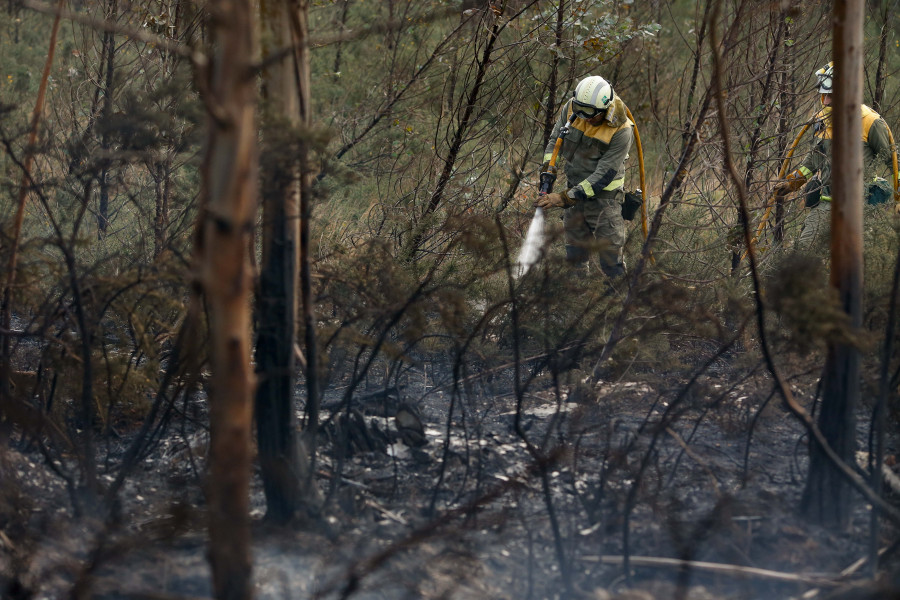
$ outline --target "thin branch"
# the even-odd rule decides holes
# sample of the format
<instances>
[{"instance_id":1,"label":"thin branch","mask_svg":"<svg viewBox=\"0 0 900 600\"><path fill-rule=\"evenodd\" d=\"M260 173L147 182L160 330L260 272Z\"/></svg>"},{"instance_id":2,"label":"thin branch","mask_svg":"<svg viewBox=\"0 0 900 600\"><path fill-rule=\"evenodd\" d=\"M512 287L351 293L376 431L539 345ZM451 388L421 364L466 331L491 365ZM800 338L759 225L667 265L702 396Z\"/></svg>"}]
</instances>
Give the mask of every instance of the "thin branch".
<instances>
[{"instance_id":1,"label":"thin branch","mask_svg":"<svg viewBox=\"0 0 900 600\"><path fill-rule=\"evenodd\" d=\"M37 0L22 0L22 6L39 13L55 15L99 31L123 35L131 39L156 46L168 52L188 59L196 65L208 65L208 57L192 47L152 33L140 28L103 19L99 19L63 8L61 4L56 6Z\"/></svg>"},{"instance_id":2,"label":"thin branch","mask_svg":"<svg viewBox=\"0 0 900 600\"><path fill-rule=\"evenodd\" d=\"M759 568L736 565L660 557L632 556L628 558L632 566L695 570L738 577L750 577L790 583L803 583L824 587L828 586L833 587L840 585L837 580L840 576L809 575L790 573ZM589 556L578 557L581 561L615 565L622 565L627 557L614 555Z\"/></svg>"},{"instance_id":3,"label":"thin branch","mask_svg":"<svg viewBox=\"0 0 900 600\"><path fill-rule=\"evenodd\" d=\"M47 54L31 119L29 133L18 196L6 275L2 295L2 307L0 307L0 327L7 331L11 328L12 290L15 283L18 257L18 251L24 219L24 211L29 189L34 185L31 173L39 127L44 106L50 73L55 53L61 16L57 15L52 25ZM10 394L9 383L11 364L11 341L9 336L3 336L0 352L0 396L4 399ZM59 0L57 8L61 10L65 0ZM2 409L0 409L0 418L2 418Z\"/></svg>"}]
</instances>

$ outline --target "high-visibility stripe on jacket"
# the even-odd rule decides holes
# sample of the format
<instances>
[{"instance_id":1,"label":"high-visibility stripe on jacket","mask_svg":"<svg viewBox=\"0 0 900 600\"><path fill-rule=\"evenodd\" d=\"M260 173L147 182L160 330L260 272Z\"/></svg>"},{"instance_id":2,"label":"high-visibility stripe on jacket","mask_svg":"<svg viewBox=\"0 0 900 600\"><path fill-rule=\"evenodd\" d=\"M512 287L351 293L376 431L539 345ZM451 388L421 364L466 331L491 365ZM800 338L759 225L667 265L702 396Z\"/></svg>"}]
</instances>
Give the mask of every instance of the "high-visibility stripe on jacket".
<instances>
[{"instance_id":1,"label":"high-visibility stripe on jacket","mask_svg":"<svg viewBox=\"0 0 900 600\"><path fill-rule=\"evenodd\" d=\"M826 105L813 118L813 146L798 169L808 180L817 171L822 184L821 199L827 201L832 199L830 186L833 167L831 163L831 148L833 132L832 119L832 107ZM864 181L868 182L873 179L879 162L891 166L890 132L886 123L877 112L865 105L861 105L862 134L864 173Z\"/></svg>"},{"instance_id":2,"label":"high-visibility stripe on jacket","mask_svg":"<svg viewBox=\"0 0 900 600\"><path fill-rule=\"evenodd\" d=\"M565 160L565 172L569 187L580 188L587 198L592 198L600 191L611 191L624 188L624 164L634 138L634 124L628 119L625 105L620 98L616 95L603 123L593 126L581 118L574 118L570 125L568 134L564 138L560 154ZM549 161L560 129L572 115L572 104L570 100L562 109L545 152L544 161Z\"/></svg>"}]
</instances>

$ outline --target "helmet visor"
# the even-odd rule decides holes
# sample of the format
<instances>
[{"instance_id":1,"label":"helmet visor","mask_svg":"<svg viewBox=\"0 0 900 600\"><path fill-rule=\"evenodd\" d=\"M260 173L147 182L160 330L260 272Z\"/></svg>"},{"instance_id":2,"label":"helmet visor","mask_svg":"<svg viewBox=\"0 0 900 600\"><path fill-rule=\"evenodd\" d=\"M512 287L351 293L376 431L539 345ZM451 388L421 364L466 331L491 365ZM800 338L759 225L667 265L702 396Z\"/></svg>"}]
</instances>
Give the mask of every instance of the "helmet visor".
<instances>
[{"instance_id":1,"label":"helmet visor","mask_svg":"<svg viewBox=\"0 0 900 600\"><path fill-rule=\"evenodd\" d=\"M605 111L594 106L580 103L574 100L573 101L573 112L575 116L587 120L595 117Z\"/></svg>"}]
</instances>

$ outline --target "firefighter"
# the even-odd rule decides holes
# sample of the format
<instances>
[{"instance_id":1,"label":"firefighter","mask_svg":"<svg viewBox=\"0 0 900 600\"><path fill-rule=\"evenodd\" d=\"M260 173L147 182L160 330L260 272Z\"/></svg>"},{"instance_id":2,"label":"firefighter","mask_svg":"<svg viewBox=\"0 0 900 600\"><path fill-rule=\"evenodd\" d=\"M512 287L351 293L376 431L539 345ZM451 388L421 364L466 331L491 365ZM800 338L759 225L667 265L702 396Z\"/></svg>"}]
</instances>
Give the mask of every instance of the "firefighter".
<instances>
[{"instance_id":1,"label":"firefighter","mask_svg":"<svg viewBox=\"0 0 900 600\"><path fill-rule=\"evenodd\" d=\"M563 106L545 152L542 171L555 170L550 164L553 148L561 132L570 121L570 126L563 139L560 154L565 160L565 173L568 187L563 193L549 193L538 197L535 206L547 209L557 207L565 209L564 217L566 252L567 260L576 265L584 265L589 257L589 248L594 247L598 249L600 267L609 278L618 278L625 273L623 250L625 239L625 225L622 214L622 205L624 198L624 165L634 138L634 125L628 117L625 104L614 92L612 86L601 76L589 76L579 81L572 96Z\"/></svg>"},{"instance_id":2,"label":"firefighter","mask_svg":"<svg viewBox=\"0 0 900 600\"><path fill-rule=\"evenodd\" d=\"M813 118L814 141L812 150L800 166L775 185L775 193L782 195L796 191L806 184L806 206L810 208L795 246L800 250L807 251L814 245L827 240L831 222L831 166L833 63L829 63L816 72L818 90L822 107ZM879 161L891 166L891 133L886 123L876 111L863 104L861 108L865 193L866 202L871 205L886 202L892 195L892 190L886 179L873 176Z\"/></svg>"}]
</instances>

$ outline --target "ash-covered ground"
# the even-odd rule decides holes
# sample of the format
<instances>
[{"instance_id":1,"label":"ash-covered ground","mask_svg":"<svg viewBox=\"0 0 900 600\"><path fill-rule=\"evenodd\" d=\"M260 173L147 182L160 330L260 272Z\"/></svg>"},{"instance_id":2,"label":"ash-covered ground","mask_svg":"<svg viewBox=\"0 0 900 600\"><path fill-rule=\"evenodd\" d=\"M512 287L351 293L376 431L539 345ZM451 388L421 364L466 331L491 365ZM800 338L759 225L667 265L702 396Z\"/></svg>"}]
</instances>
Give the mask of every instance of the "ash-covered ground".
<instances>
[{"instance_id":1,"label":"ash-covered ground","mask_svg":"<svg viewBox=\"0 0 900 600\"><path fill-rule=\"evenodd\" d=\"M372 378L348 395L338 380L323 398L324 422L319 440L317 478L324 500L321 521L274 527L264 520L265 502L258 474L253 477L253 572L257 598L498 598L734 599L867 597L861 587L874 585L869 564L870 507L858 497L851 527L840 532L810 525L797 512L807 470L808 436L802 425L784 409L768 375L761 368L737 370L724 361L693 379L644 374L591 385L586 372L539 373L517 392L512 367L457 375L440 363L418 364L386 386ZM172 418L161 439L123 485L116 519L104 522L73 514L70 488L39 448L12 435L4 458L0 553L5 598L211 598L203 485L206 456L205 396L199 393ZM897 570L896 529L882 520L876 547L883 552L876 579L886 583ZM109 484L131 434L126 430L100 450L101 479ZM812 410L818 373L803 371L790 383L799 400ZM414 412L423 424L420 432L398 428L397 410ZM862 450L868 435L870 406L862 404L858 426ZM344 438L351 443L343 458L337 447ZM897 449L888 448L889 464Z\"/></svg>"}]
</instances>

